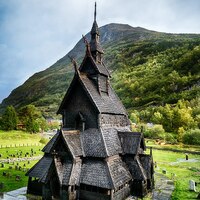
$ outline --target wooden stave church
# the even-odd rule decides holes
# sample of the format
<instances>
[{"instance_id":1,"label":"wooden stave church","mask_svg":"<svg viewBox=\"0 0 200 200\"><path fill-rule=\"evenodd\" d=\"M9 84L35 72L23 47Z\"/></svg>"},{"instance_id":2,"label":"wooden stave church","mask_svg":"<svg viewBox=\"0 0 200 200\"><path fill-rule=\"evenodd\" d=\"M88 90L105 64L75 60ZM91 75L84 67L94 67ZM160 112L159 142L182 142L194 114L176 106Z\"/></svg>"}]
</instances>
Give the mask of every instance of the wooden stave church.
<instances>
[{"instance_id":1,"label":"wooden stave church","mask_svg":"<svg viewBox=\"0 0 200 200\"><path fill-rule=\"evenodd\" d=\"M131 195L143 197L154 188L154 178L153 159L152 154L148 155L143 152L146 150L143 134L138 132L131 132L130 127L130 122L126 111L123 105L109 83L110 74L103 62L103 55L104 53L99 41L100 34L96 19L96 3L95 6L94 20L91 32L91 40L89 44L85 38L86 50L85 56L79 68L76 62L72 59L74 65L75 71L74 77L59 108L57 113L62 115L63 126L43 149L44 155L38 163L29 170L26 174L29 178L27 189L27 193L41 195L43 199L63 199L73 200L77 199L88 200L122 200Z\"/></svg>"}]
</instances>

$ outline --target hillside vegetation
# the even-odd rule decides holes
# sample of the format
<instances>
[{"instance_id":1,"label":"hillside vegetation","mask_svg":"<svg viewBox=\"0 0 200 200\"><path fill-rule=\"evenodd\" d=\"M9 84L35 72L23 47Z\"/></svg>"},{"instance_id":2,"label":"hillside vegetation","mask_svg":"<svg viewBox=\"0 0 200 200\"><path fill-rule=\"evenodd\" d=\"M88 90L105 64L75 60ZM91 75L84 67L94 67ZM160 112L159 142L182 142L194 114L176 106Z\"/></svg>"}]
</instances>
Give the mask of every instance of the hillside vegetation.
<instances>
[{"instance_id":1,"label":"hillside vegetation","mask_svg":"<svg viewBox=\"0 0 200 200\"><path fill-rule=\"evenodd\" d=\"M161 124L160 130L176 133L180 136L179 140L185 139L181 136L184 131L199 129L200 125L200 34L170 34L151 31L139 27L135 28L128 25L116 24L110 24L100 28L101 38L101 42L105 52L104 59L106 64L112 75L111 83L117 93L127 109L132 121L138 124L145 123L150 123ZM74 73L72 66L67 55L73 56L80 64L85 51L84 43L81 39L70 52L46 70L35 74L31 77L21 86L12 91L9 97L4 100L0 106L1 113L9 105L13 105L16 109L29 104L33 104L40 109L45 117L56 117L56 112L70 83ZM85 36L89 39L89 33Z\"/></svg>"}]
</instances>

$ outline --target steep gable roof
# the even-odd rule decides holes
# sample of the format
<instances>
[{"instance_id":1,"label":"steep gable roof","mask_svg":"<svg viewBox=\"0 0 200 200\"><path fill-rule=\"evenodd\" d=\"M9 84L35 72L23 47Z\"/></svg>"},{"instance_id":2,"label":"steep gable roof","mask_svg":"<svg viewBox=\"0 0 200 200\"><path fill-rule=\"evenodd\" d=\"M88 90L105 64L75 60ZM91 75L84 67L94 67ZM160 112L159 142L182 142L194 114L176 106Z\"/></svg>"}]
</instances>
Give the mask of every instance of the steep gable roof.
<instances>
[{"instance_id":1,"label":"steep gable roof","mask_svg":"<svg viewBox=\"0 0 200 200\"><path fill-rule=\"evenodd\" d=\"M118 132L119 137L123 151L124 154L135 154L141 153L140 149L141 147L142 151L146 149L145 145L144 140L143 134L138 132Z\"/></svg>"},{"instance_id":2,"label":"steep gable roof","mask_svg":"<svg viewBox=\"0 0 200 200\"><path fill-rule=\"evenodd\" d=\"M111 157L109 157L107 162L110 174L114 188L117 188L126 183L132 179L132 177L126 165L118 155Z\"/></svg>"},{"instance_id":3,"label":"steep gable roof","mask_svg":"<svg viewBox=\"0 0 200 200\"><path fill-rule=\"evenodd\" d=\"M126 115L127 114L125 109L123 105L117 96L114 92L110 85L108 85L108 94L104 93L99 93L96 86L85 74L81 74L80 77L81 82L83 85L85 90L97 108L100 114L101 113L120 114Z\"/></svg>"},{"instance_id":4,"label":"steep gable roof","mask_svg":"<svg viewBox=\"0 0 200 200\"><path fill-rule=\"evenodd\" d=\"M62 131L62 135L65 140L66 143L69 149L73 156L74 157L78 156L82 156L82 151L80 137L80 132L76 130L68 131L60 130Z\"/></svg>"},{"instance_id":5,"label":"steep gable roof","mask_svg":"<svg viewBox=\"0 0 200 200\"><path fill-rule=\"evenodd\" d=\"M39 178L39 181L44 182L46 182L47 175L52 163L53 163L53 158L48 156L44 156L26 173L26 176L32 177Z\"/></svg>"},{"instance_id":6,"label":"steep gable roof","mask_svg":"<svg viewBox=\"0 0 200 200\"><path fill-rule=\"evenodd\" d=\"M50 153L53 147L58 139L60 135L59 134L59 130L51 139L44 147L42 150L42 151L46 153Z\"/></svg>"},{"instance_id":7,"label":"steep gable roof","mask_svg":"<svg viewBox=\"0 0 200 200\"><path fill-rule=\"evenodd\" d=\"M90 68L96 71L96 74L100 74L104 75L108 77L110 76L110 74L103 62L101 63L96 63L94 59L91 54L91 52L90 52L86 53L86 54L80 66L79 70L80 72L84 71L85 68Z\"/></svg>"},{"instance_id":8,"label":"steep gable roof","mask_svg":"<svg viewBox=\"0 0 200 200\"><path fill-rule=\"evenodd\" d=\"M107 155L110 156L116 155L122 153L122 149L121 146L118 136L117 132L118 133L117 129L111 128L102 128L101 131L103 138L103 140L105 144Z\"/></svg>"},{"instance_id":9,"label":"steep gable roof","mask_svg":"<svg viewBox=\"0 0 200 200\"><path fill-rule=\"evenodd\" d=\"M147 178L150 179L152 178L152 174L154 173L153 168L153 159L151 155L146 155L142 154L144 155L139 155L140 160L142 165L146 172Z\"/></svg>"},{"instance_id":10,"label":"steep gable roof","mask_svg":"<svg viewBox=\"0 0 200 200\"><path fill-rule=\"evenodd\" d=\"M71 92L75 86L75 85L77 82L78 81L82 86L83 90L88 97L99 113L103 113L118 114L127 115L127 113L123 105L109 84L108 87L108 94L104 93L102 93L100 94L97 88L97 86L86 74L80 73L81 74L76 74L61 104L57 113L60 114L61 114L64 107L70 95L74 95Z\"/></svg>"},{"instance_id":11,"label":"steep gable roof","mask_svg":"<svg viewBox=\"0 0 200 200\"><path fill-rule=\"evenodd\" d=\"M126 156L124 159L126 164L127 164L128 167L133 179L140 180L146 180L147 178L146 172L143 167L140 161L138 156L133 157L131 156Z\"/></svg>"}]
</instances>

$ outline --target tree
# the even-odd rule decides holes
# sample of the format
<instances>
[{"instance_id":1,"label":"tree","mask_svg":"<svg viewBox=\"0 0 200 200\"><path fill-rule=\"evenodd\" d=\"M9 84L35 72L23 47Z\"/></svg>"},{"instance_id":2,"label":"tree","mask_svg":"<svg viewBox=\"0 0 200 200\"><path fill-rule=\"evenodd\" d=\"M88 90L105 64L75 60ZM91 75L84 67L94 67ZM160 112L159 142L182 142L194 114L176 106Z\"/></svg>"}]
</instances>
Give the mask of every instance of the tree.
<instances>
[{"instance_id":1,"label":"tree","mask_svg":"<svg viewBox=\"0 0 200 200\"><path fill-rule=\"evenodd\" d=\"M18 119L17 114L14 107L12 106L7 106L7 107L2 117L1 121L1 125L2 129L7 131L16 129L17 127Z\"/></svg>"},{"instance_id":2,"label":"tree","mask_svg":"<svg viewBox=\"0 0 200 200\"><path fill-rule=\"evenodd\" d=\"M27 131L31 133L34 133L39 132L40 128L40 124L39 121L41 120L38 120L43 118L41 112L33 105L28 105L23 107L19 110L19 116L21 121L25 126Z\"/></svg>"}]
</instances>

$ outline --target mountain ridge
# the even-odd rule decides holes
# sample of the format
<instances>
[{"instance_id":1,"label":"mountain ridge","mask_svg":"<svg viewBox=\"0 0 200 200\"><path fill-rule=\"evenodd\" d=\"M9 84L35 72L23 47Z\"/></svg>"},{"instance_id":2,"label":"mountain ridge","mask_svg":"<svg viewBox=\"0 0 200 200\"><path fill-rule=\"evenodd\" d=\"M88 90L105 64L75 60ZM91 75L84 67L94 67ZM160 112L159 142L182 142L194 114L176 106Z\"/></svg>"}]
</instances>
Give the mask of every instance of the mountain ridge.
<instances>
[{"instance_id":1,"label":"mountain ridge","mask_svg":"<svg viewBox=\"0 0 200 200\"><path fill-rule=\"evenodd\" d=\"M137 67L137 66L142 64L142 57L139 58L141 63L134 63L138 56L142 54L143 49L149 53L144 55L146 61L150 59L148 55L156 56L156 52L162 52L162 48L164 50L180 46L184 41L189 44L191 42L199 44L200 34L181 34L163 33L149 30L139 27L132 27L127 24L120 24L113 23L100 27L100 41L105 51L104 59L109 70L114 74L124 68L118 64L123 61L127 67L123 70L127 70L132 63ZM85 53L85 44L81 38L75 45L73 49L51 66L44 70L34 74L30 77L20 86L14 89L8 97L4 99L0 105L0 110L2 113L7 105L12 105L17 108L29 104L34 104L42 111L45 117L55 116L54 115L69 85L74 73L72 65L68 57L69 55L77 60L79 64ZM86 33L86 38L90 41L90 33ZM131 48L134 51L129 54L131 55L126 55ZM115 77L111 81L118 81ZM162 47L166 43L167 47ZM130 59L130 63L126 61ZM120 56L122 60L119 60Z\"/></svg>"}]
</instances>

